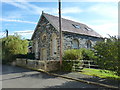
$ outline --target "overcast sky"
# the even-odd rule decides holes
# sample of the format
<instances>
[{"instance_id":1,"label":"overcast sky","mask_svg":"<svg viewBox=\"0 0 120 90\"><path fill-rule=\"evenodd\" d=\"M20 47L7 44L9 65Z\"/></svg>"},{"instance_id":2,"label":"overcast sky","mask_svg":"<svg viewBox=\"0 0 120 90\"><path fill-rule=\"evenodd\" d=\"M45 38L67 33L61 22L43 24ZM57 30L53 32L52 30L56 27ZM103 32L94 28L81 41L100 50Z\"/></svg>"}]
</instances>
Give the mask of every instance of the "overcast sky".
<instances>
[{"instance_id":1,"label":"overcast sky","mask_svg":"<svg viewBox=\"0 0 120 90\"><path fill-rule=\"evenodd\" d=\"M9 34L13 34L17 32L19 34L23 37L27 39L28 38L30 39L32 35L38 21L43 10L46 14L47 13L54 15L58 15L58 2L25 2L25 0L22 1L22 0L18 2L18 0L3 0L2 3L2 18L0 18L0 21L2 21L2 27L0 27L0 30L4 31L1 33L0 31L0 38L6 35L4 33L5 29L7 29L9 30ZM62 2L62 17L68 19L73 20L78 22L83 23L87 25L100 34L104 37L108 37L107 33L113 36L118 34L118 2L95 2L91 1L93 2ZM31 33L26 33L26 32L30 32Z\"/></svg>"}]
</instances>

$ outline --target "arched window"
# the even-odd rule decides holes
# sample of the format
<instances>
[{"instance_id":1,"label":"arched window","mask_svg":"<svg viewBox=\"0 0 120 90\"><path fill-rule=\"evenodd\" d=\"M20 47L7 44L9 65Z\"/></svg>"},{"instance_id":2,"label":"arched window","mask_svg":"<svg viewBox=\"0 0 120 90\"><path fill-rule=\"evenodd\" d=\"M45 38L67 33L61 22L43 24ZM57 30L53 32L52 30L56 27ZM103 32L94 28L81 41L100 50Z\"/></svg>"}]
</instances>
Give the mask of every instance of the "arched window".
<instances>
[{"instance_id":1,"label":"arched window","mask_svg":"<svg viewBox=\"0 0 120 90\"><path fill-rule=\"evenodd\" d=\"M72 46L73 49L79 49L79 41L76 39L75 38L72 42L73 45Z\"/></svg>"},{"instance_id":2,"label":"arched window","mask_svg":"<svg viewBox=\"0 0 120 90\"><path fill-rule=\"evenodd\" d=\"M54 34L52 35L51 46L51 52L52 56L56 56L57 54L57 38L56 34Z\"/></svg>"},{"instance_id":3,"label":"arched window","mask_svg":"<svg viewBox=\"0 0 120 90\"><path fill-rule=\"evenodd\" d=\"M46 38L46 34L43 34L42 37L42 42L45 42L47 37Z\"/></svg>"},{"instance_id":4,"label":"arched window","mask_svg":"<svg viewBox=\"0 0 120 90\"><path fill-rule=\"evenodd\" d=\"M92 48L92 44L90 40L89 40L85 43L87 44L87 48Z\"/></svg>"},{"instance_id":5,"label":"arched window","mask_svg":"<svg viewBox=\"0 0 120 90\"><path fill-rule=\"evenodd\" d=\"M36 39L35 44L35 56L37 60L38 58L38 41Z\"/></svg>"},{"instance_id":6,"label":"arched window","mask_svg":"<svg viewBox=\"0 0 120 90\"><path fill-rule=\"evenodd\" d=\"M38 41L36 39L35 44L35 51L37 54L38 50Z\"/></svg>"}]
</instances>

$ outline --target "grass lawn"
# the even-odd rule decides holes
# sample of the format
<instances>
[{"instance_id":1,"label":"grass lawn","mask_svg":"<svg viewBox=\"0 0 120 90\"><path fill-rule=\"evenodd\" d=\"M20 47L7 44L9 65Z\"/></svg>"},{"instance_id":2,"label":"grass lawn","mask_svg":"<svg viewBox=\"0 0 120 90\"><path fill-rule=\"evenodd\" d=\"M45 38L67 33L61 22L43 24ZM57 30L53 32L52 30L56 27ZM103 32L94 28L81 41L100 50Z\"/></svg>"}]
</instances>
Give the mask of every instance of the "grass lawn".
<instances>
[{"instance_id":1,"label":"grass lawn","mask_svg":"<svg viewBox=\"0 0 120 90\"><path fill-rule=\"evenodd\" d=\"M81 71L83 72L80 72L80 73L88 75L95 76L102 78L106 78L119 79L120 81L120 76L118 76L115 74L116 73L108 70L97 69L85 68Z\"/></svg>"}]
</instances>

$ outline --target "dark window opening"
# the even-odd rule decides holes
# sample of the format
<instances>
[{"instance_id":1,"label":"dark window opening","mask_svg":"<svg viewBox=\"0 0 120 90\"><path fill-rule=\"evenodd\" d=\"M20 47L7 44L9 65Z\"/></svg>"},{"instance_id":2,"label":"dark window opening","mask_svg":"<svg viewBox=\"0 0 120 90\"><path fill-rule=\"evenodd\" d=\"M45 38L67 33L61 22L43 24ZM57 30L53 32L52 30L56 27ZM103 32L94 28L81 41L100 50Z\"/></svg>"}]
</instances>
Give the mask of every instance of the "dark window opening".
<instances>
[{"instance_id":1,"label":"dark window opening","mask_svg":"<svg viewBox=\"0 0 120 90\"><path fill-rule=\"evenodd\" d=\"M87 48L92 48L92 45L91 41L88 41L87 44Z\"/></svg>"},{"instance_id":2,"label":"dark window opening","mask_svg":"<svg viewBox=\"0 0 120 90\"><path fill-rule=\"evenodd\" d=\"M78 25L72 24L75 28L80 29L80 26Z\"/></svg>"},{"instance_id":3,"label":"dark window opening","mask_svg":"<svg viewBox=\"0 0 120 90\"><path fill-rule=\"evenodd\" d=\"M72 48L75 49L79 49L79 41L76 39L75 39L71 42L73 43Z\"/></svg>"},{"instance_id":4,"label":"dark window opening","mask_svg":"<svg viewBox=\"0 0 120 90\"><path fill-rule=\"evenodd\" d=\"M88 31L92 31L93 30L87 27L84 28Z\"/></svg>"}]
</instances>

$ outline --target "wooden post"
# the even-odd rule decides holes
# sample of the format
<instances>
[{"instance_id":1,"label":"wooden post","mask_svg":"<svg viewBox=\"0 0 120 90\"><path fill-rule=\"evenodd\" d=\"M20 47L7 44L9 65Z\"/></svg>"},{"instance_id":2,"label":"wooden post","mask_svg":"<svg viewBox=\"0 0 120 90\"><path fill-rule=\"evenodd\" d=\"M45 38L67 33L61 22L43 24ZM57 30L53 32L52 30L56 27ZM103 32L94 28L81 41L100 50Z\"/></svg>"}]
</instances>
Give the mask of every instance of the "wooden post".
<instances>
[{"instance_id":1,"label":"wooden post","mask_svg":"<svg viewBox=\"0 0 120 90\"><path fill-rule=\"evenodd\" d=\"M59 26L60 38L60 68L61 70L62 62L62 36L61 23L61 0L59 0Z\"/></svg>"},{"instance_id":2,"label":"wooden post","mask_svg":"<svg viewBox=\"0 0 120 90\"><path fill-rule=\"evenodd\" d=\"M6 37L8 37L8 30L6 28Z\"/></svg>"},{"instance_id":3,"label":"wooden post","mask_svg":"<svg viewBox=\"0 0 120 90\"><path fill-rule=\"evenodd\" d=\"M90 61L88 61L89 67L90 69Z\"/></svg>"}]
</instances>

